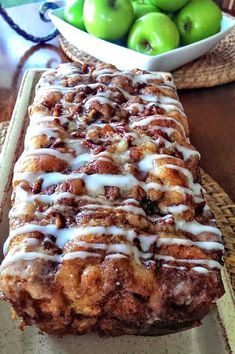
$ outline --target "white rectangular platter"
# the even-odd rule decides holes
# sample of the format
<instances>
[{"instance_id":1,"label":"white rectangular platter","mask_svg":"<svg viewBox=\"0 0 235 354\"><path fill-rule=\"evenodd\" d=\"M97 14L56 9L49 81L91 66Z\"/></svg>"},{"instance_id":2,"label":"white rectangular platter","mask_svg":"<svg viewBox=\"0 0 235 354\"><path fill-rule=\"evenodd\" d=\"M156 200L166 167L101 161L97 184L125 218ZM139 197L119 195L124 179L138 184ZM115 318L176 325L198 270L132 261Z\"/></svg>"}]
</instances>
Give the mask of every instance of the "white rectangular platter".
<instances>
[{"instance_id":1,"label":"white rectangular platter","mask_svg":"<svg viewBox=\"0 0 235 354\"><path fill-rule=\"evenodd\" d=\"M223 270L223 279L226 292L217 304L217 308L208 315L204 320L201 326L187 331L175 334L158 337L125 336L112 338L101 338L94 334L90 334L82 336L69 336L59 337L40 334L37 328L26 327L24 331L20 331L18 327L19 322L11 320L10 307L4 302L0 302L0 353L5 354L77 354L119 354L123 353L134 354L146 353L167 354L216 354L235 353L235 306L233 294L227 273ZM27 110L28 106L32 101L35 86L42 72L39 70L30 70L25 73L19 93L6 139L3 150L3 157L0 169L0 249L8 236L8 214L10 205L11 185L12 174L15 161L22 150L25 130L27 126ZM1 250L0 261L2 257L2 252Z\"/></svg>"}]
</instances>

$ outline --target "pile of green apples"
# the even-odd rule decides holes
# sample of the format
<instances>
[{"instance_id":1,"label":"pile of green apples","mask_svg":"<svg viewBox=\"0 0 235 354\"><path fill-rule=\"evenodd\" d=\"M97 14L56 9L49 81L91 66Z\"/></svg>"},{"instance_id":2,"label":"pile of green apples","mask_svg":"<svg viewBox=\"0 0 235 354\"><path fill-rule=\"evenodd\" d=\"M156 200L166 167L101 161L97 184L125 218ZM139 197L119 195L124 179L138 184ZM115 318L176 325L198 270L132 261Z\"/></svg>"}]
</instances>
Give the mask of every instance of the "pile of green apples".
<instances>
[{"instance_id":1,"label":"pile of green apples","mask_svg":"<svg viewBox=\"0 0 235 354\"><path fill-rule=\"evenodd\" d=\"M99 38L120 44L138 52L150 55L155 55L169 51L183 45L187 45L209 37L220 31L222 15L221 11L213 0L110 0L76 0L71 3L68 3L64 10L64 19L70 24Z\"/></svg>"}]
</instances>

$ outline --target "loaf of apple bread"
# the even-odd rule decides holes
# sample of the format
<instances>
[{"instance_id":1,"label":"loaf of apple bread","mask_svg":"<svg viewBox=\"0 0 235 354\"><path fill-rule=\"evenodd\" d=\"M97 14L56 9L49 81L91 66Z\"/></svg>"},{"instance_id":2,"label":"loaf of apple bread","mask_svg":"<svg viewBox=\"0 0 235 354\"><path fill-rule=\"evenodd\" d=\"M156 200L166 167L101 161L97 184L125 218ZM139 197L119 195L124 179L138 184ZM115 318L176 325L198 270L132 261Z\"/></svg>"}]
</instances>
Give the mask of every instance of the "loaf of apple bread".
<instances>
[{"instance_id":1,"label":"loaf of apple bread","mask_svg":"<svg viewBox=\"0 0 235 354\"><path fill-rule=\"evenodd\" d=\"M5 258L1 266L1 290L5 299L11 303L16 315L22 319L23 325L37 325L42 331L52 334L81 334L94 331L108 335L135 334L146 335L158 335L178 331L196 326L224 293L220 272L223 249L220 231L216 228L214 218L205 200L198 164L200 155L190 143L187 118L179 101L171 74L138 70L120 71L111 65L70 64L61 65L44 73L37 86L35 99L29 110L29 126L26 133L24 151L15 166L13 181L12 208L10 212L10 233L4 245Z\"/></svg>"}]
</instances>

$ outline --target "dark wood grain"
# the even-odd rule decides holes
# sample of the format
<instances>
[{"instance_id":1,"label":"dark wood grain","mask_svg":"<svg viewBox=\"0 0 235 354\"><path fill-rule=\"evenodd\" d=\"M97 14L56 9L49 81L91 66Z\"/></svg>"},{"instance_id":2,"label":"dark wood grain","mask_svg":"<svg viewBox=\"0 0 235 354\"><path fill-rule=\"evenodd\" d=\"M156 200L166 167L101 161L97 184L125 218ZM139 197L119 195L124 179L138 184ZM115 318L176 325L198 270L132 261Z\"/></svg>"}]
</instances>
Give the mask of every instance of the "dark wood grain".
<instances>
[{"instance_id":1,"label":"dark wood grain","mask_svg":"<svg viewBox=\"0 0 235 354\"><path fill-rule=\"evenodd\" d=\"M202 157L201 165L205 171L209 173L225 190L234 201L235 199L235 118L234 114L235 110L235 83L232 83L208 89L184 90L179 92L180 97L190 121L191 135L192 142L201 153ZM0 117L0 121L10 120L20 82L25 69L37 67L52 67L62 62L68 61L67 57L63 54L59 47L58 41L54 40L46 45L34 45L30 42L25 41L16 34L0 19L0 105L1 109ZM40 26L40 21L29 23L31 32L35 34L36 27Z\"/></svg>"},{"instance_id":2,"label":"dark wood grain","mask_svg":"<svg viewBox=\"0 0 235 354\"><path fill-rule=\"evenodd\" d=\"M189 118L191 138L192 143L200 152L202 156L201 163L201 167L208 173L223 187L233 200L235 200L235 114L235 84L233 83L207 89L183 90L179 92L180 99Z\"/></svg>"}]
</instances>

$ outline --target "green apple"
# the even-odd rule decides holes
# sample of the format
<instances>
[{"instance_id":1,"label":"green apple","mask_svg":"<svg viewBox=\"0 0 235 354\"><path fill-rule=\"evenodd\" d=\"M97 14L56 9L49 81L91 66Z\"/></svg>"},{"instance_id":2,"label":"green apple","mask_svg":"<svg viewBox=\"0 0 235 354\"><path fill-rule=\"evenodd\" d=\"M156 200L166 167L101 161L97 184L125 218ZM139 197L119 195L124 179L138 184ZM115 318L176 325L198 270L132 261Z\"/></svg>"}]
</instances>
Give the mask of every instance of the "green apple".
<instances>
[{"instance_id":1,"label":"green apple","mask_svg":"<svg viewBox=\"0 0 235 354\"><path fill-rule=\"evenodd\" d=\"M132 0L132 3L136 2L140 4L151 5L152 5L152 0Z\"/></svg>"},{"instance_id":2,"label":"green apple","mask_svg":"<svg viewBox=\"0 0 235 354\"><path fill-rule=\"evenodd\" d=\"M176 22L179 32L180 32L181 42L184 45L199 41L215 34L220 31L222 15L221 11L217 5L211 0L191 0L184 8L180 10L176 17Z\"/></svg>"},{"instance_id":3,"label":"green apple","mask_svg":"<svg viewBox=\"0 0 235 354\"><path fill-rule=\"evenodd\" d=\"M185 5L189 0L151 0L152 4L156 6L165 11L173 12L177 11Z\"/></svg>"},{"instance_id":4,"label":"green apple","mask_svg":"<svg viewBox=\"0 0 235 354\"><path fill-rule=\"evenodd\" d=\"M148 4L148 5L152 4L152 0L132 0L133 4L135 2L142 4Z\"/></svg>"},{"instance_id":5,"label":"green apple","mask_svg":"<svg viewBox=\"0 0 235 354\"><path fill-rule=\"evenodd\" d=\"M172 20L166 15L161 13L149 13L138 19L133 25L130 30L128 38L128 48L132 49L145 54L151 55L155 55L166 52L178 47L179 43L179 34L176 26Z\"/></svg>"},{"instance_id":6,"label":"green apple","mask_svg":"<svg viewBox=\"0 0 235 354\"><path fill-rule=\"evenodd\" d=\"M85 27L83 19L83 13L84 1L86 0L76 0L71 3L68 3L65 8L64 11L64 17L65 21L78 28L82 30L85 30Z\"/></svg>"},{"instance_id":7,"label":"green apple","mask_svg":"<svg viewBox=\"0 0 235 354\"><path fill-rule=\"evenodd\" d=\"M125 36L129 29L134 19L134 16L132 2L129 0L85 0L83 14L85 26L87 31L91 34L97 37L108 40L116 40L121 38Z\"/></svg>"},{"instance_id":8,"label":"green apple","mask_svg":"<svg viewBox=\"0 0 235 354\"><path fill-rule=\"evenodd\" d=\"M137 19L148 13L153 12L160 12L158 8L150 4L146 4L139 2L135 1L137 2L133 2L134 16L135 19Z\"/></svg>"},{"instance_id":9,"label":"green apple","mask_svg":"<svg viewBox=\"0 0 235 354\"><path fill-rule=\"evenodd\" d=\"M165 13L169 18L170 16L171 20L175 21L175 19L176 13L172 12L164 11L166 12L162 12Z\"/></svg>"}]
</instances>

